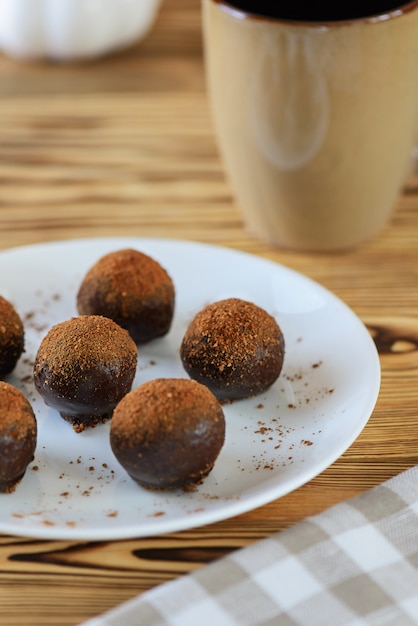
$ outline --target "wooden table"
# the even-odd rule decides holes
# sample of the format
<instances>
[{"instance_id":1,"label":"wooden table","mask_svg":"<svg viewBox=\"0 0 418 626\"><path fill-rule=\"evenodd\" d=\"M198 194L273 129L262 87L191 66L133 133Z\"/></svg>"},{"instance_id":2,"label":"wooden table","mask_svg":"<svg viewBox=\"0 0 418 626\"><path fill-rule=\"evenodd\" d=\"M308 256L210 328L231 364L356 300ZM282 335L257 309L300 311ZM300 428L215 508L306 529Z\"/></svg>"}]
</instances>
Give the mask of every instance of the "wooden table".
<instances>
[{"instance_id":1,"label":"wooden table","mask_svg":"<svg viewBox=\"0 0 418 626\"><path fill-rule=\"evenodd\" d=\"M380 237L352 253L337 254L298 254L275 249L251 238L244 229L219 161L205 89L202 53L199 0L166 0L155 28L148 38L126 52L90 63L61 65L12 61L0 56L0 249L37 242L77 237L125 235L175 238L214 243L260 255L300 271L332 290L373 330L381 357L382 373L381 394L372 417L359 438L341 458L310 483L287 496L237 518L193 530L146 539L102 543L35 540L0 536L0 622L2 626L74 625L148 589L193 570L237 548L245 546L377 484L418 462L418 176L411 176L397 204L393 220Z\"/></svg>"}]
</instances>

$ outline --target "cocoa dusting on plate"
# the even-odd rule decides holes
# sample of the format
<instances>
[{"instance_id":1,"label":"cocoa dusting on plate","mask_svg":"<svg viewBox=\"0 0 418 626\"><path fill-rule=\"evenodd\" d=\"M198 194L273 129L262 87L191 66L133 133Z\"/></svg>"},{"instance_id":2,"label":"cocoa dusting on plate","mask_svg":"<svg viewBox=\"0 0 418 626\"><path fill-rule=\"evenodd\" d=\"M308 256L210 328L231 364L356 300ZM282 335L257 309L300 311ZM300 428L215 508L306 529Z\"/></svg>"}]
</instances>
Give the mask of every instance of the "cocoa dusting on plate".
<instances>
[{"instance_id":1,"label":"cocoa dusting on plate","mask_svg":"<svg viewBox=\"0 0 418 626\"><path fill-rule=\"evenodd\" d=\"M48 327L47 323L43 319L44 315L42 311L32 310L28 312L23 316L23 322L25 327L33 329L35 332L40 333L45 331ZM37 321L38 315L42 321Z\"/></svg>"},{"instance_id":2,"label":"cocoa dusting on plate","mask_svg":"<svg viewBox=\"0 0 418 626\"><path fill-rule=\"evenodd\" d=\"M320 359L308 365L290 372L289 371L283 372L282 377L285 380L291 385L293 391L292 396L292 400L286 405L290 409L297 409L301 407L306 407L312 404L312 412L316 404L320 403L325 397L335 393L335 388L317 384L317 380L312 374L324 366L324 361ZM281 392L286 396L286 389L282 387Z\"/></svg>"},{"instance_id":3,"label":"cocoa dusting on plate","mask_svg":"<svg viewBox=\"0 0 418 626\"><path fill-rule=\"evenodd\" d=\"M318 361L318 362L312 364L312 369L315 369L321 366L322 365L322 361Z\"/></svg>"},{"instance_id":4,"label":"cocoa dusting on plate","mask_svg":"<svg viewBox=\"0 0 418 626\"><path fill-rule=\"evenodd\" d=\"M55 522L52 521L47 519L45 519L41 521L42 525L47 526L55 526Z\"/></svg>"}]
</instances>

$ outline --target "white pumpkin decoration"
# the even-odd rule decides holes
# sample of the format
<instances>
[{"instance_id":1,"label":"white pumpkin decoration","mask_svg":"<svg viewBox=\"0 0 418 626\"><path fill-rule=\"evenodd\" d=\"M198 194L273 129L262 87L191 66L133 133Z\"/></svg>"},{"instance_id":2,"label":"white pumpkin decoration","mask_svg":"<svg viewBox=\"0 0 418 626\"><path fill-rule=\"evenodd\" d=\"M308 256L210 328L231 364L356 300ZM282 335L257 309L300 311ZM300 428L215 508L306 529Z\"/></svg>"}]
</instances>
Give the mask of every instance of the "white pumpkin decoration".
<instances>
[{"instance_id":1,"label":"white pumpkin decoration","mask_svg":"<svg viewBox=\"0 0 418 626\"><path fill-rule=\"evenodd\" d=\"M129 46L146 35L151 28L162 0L0 0L0 50L10 56L18 58L48 58L60 61L93 58Z\"/></svg>"}]
</instances>

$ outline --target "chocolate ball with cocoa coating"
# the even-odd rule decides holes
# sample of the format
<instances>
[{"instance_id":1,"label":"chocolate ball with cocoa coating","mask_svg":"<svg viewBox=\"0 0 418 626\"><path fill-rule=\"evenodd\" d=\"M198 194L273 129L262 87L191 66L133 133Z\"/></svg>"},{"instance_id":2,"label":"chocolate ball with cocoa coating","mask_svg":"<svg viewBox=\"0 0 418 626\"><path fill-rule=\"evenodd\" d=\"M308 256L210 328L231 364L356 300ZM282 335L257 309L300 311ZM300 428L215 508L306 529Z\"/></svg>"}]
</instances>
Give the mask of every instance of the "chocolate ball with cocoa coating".
<instances>
[{"instance_id":1,"label":"chocolate ball with cocoa coating","mask_svg":"<svg viewBox=\"0 0 418 626\"><path fill-rule=\"evenodd\" d=\"M34 378L35 386L47 405L59 411L61 417L71 423L77 433L88 427L92 427L110 418L116 405L131 389L136 371L138 353L136 345L127 331L108 318L100 316L79 316L58 324L51 328L40 344L34 363Z\"/></svg>"},{"instance_id":2,"label":"chocolate ball with cocoa coating","mask_svg":"<svg viewBox=\"0 0 418 626\"><path fill-rule=\"evenodd\" d=\"M207 386L219 400L225 402L255 396L267 390L279 376L283 365L285 349L284 337L280 328L274 317L255 304L238 298L230 298L210 304L196 315L187 328L180 347L180 354L183 366L190 377Z\"/></svg>"},{"instance_id":3,"label":"chocolate ball with cocoa coating","mask_svg":"<svg viewBox=\"0 0 418 626\"><path fill-rule=\"evenodd\" d=\"M173 319L175 300L175 288L172 280L166 271L156 260L137 250L128 248L106 254L94 264L84 277L77 295L77 306L79 314L86 315L94 314L108 317L127 330L137 344L145 343L168 333Z\"/></svg>"},{"instance_id":4,"label":"chocolate ball with cocoa coating","mask_svg":"<svg viewBox=\"0 0 418 626\"><path fill-rule=\"evenodd\" d=\"M37 422L31 405L22 392L10 384L0 380L0 493L13 493L23 477L29 464L33 460L37 442Z\"/></svg>"},{"instance_id":5,"label":"chocolate ball with cocoa coating","mask_svg":"<svg viewBox=\"0 0 418 626\"><path fill-rule=\"evenodd\" d=\"M145 488L154 489L176 489L191 490L204 481L212 469L224 443L225 435L225 419L221 405L209 390L195 381L183 378L160 378L144 383L124 397L115 410L110 429L110 444L116 458L132 479Z\"/></svg>"},{"instance_id":6,"label":"chocolate ball with cocoa coating","mask_svg":"<svg viewBox=\"0 0 418 626\"><path fill-rule=\"evenodd\" d=\"M13 305L0 295L0 379L13 371L24 349L24 328L20 317Z\"/></svg>"}]
</instances>

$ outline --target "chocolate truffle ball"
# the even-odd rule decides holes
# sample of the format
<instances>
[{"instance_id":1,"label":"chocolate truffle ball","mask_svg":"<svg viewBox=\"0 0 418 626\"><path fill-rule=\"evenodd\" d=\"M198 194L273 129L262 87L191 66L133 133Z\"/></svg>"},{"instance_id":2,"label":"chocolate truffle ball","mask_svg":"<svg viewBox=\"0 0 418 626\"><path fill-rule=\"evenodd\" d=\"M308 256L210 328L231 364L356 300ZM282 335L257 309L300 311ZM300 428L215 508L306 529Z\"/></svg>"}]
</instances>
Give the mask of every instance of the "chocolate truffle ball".
<instances>
[{"instance_id":1,"label":"chocolate truffle ball","mask_svg":"<svg viewBox=\"0 0 418 626\"><path fill-rule=\"evenodd\" d=\"M0 377L7 375L14 369L24 349L24 330L22 322L18 314L12 304L0 295Z\"/></svg>"},{"instance_id":2,"label":"chocolate truffle ball","mask_svg":"<svg viewBox=\"0 0 418 626\"><path fill-rule=\"evenodd\" d=\"M0 492L7 493L13 492L25 474L28 464L33 460L37 441L37 424L32 407L21 391L9 384L0 380Z\"/></svg>"},{"instance_id":3,"label":"chocolate truffle ball","mask_svg":"<svg viewBox=\"0 0 418 626\"><path fill-rule=\"evenodd\" d=\"M175 292L173 282L163 267L155 260L143 253L133 249L124 249L104 255L86 274L77 294L77 306L79 314L89 315L94 314L108 317L127 330L138 345L164 335L169 331L174 314Z\"/></svg>"},{"instance_id":4,"label":"chocolate truffle ball","mask_svg":"<svg viewBox=\"0 0 418 626\"><path fill-rule=\"evenodd\" d=\"M115 406L131 388L136 371L137 359L137 346L127 332L110 319L100 316L80 316L61 323L51 328L40 344L34 363L34 380L36 388L44 400L46 404L59 411L61 417L70 422L77 433L87 428L111 417Z\"/></svg>"},{"instance_id":5,"label":"chocolate truffle ball","mask_svg":"<svg viewBox=\"0 0 418 626\"><path fill-rule=\"evenodd\" d=\"M192 490L205 479L211 471L224 443L225 431L225 421L222 407L210 391L204 386L192 380L179 378L160 378L145 383L128 394L116 407L110 429L110 444L116 458L132 479L145 488L154 489L175 489Z\"/></svg>"},{"instance_id":6,"label":"chocolate truffle ball","mask_svg":"<svg viewBox=\"0 0 418 626\"><path fill-rule=\"evenodd\" d=\"M282 368L284 357L284 339L280 328L275 319L263 309L253 303L237 298L231 298L213 303L201 310L190 323L183 338L180 350L180 354L183 366L190 377L207 386L219 400L225 402L255 396L268 389L278 377Z\"/></svg>"}]
</instances>

